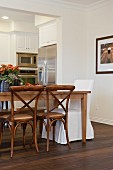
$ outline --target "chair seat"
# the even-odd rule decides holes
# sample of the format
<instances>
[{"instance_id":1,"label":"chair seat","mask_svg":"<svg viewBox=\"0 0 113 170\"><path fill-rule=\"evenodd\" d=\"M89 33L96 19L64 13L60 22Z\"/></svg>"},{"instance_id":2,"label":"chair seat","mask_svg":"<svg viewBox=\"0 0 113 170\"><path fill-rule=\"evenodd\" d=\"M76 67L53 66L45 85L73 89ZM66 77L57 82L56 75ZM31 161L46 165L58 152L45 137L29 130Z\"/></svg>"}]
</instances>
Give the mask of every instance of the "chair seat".
<instances>
[{"instance_id":1,"label":"chair seat","mask_svg":"<svg viewBox=\"0 0 113 170\"><path fill-rule=\"evenodd\" d=\"M42 118L42 119L46 118L46 115L48 115L44 112L38 112L37 110L37 118Z\"/></svg>"},{"instance_id":2,"label":"chair seat","mask_svg":"<svg viewBox=\"0 0 113 170\"><path fill-rule=\"evenodd\" d=\"M6 113L11 113L11 109L0 109L0 116L3 112L3 114Z\"/></svg>"},{"instance_id":3,"label":"chair seat","mask_svg":"<svg viewBox=\"0 0 113 170\"><path fill-rule=\"evenodd\" d=\"M9 109L0 109L0 117L1 121L3 121L9 117L11 113L11 110Z\"/></svg>"},{"instance_id":4,"label":"chair seat","mask_svg":"<svg viewBox=\"0 0 113 170\"><path fill-rule=\"evenodd\" d=\"M53 118L54 120L54 118L59 119L64 118L63 109L55 109L55 111L53 112L48 113L48 114L45 112L38 112L37 114L37 118L42 119L46 118L48 115L49 118ZM61 112L61 113L60 114L60 112ZM54 114L53 115L53 113L54 113Z\"/></svg>"},{"instance_id":5,"label":"chair seat","mask_svg":"<svg viewBox=\"0 0 113 170\"><path fill-rule=\"evenodd\" d=\"M8 113L4 112L4 114L2 111L2 115L0 112L0 119L2 120L6 120L10 115L10 113Z\"/></svg>"},{"instance_id":6,"label":"chair seat","mask_svg":"<svg viewBox=\"0 0 113 170\"><path fill-rule=\"evenodd\" d=\"M65 117L65 115L61 113L55 112L51 112L47 114L47 118L48 117L52 119L61 119ZM54 114L53 115L53 113L54 113Z\"/></svg>"},{"instance_id":7,"label":"chair seat","mask_svg":"<svg viewBox=\"0 0 113 170\"><path fill-rule=\"evenodd\" d=\"M28 114L23 114L25 113L21 114L18 114L14 116L14 120L16 121L20 121L25 120L23 121L33 120L33 116Z\"/></svg>"},{"instance_id":8,"label":"chair seat","mask_svg":"<svg viewBox=\"0 0 113 170\"><path fill-rule=\"evenodd\" d=\"M16 121L20 121L24 120L29 121L27 120L32 120L33 118L31 115L27 114L18 114L14 116L14 120ZM5 120L7 120L7 118L10 122L11 120L10 114L5 113L1 115L0 114L0 119Z\"/></svg>"}]
</instances>

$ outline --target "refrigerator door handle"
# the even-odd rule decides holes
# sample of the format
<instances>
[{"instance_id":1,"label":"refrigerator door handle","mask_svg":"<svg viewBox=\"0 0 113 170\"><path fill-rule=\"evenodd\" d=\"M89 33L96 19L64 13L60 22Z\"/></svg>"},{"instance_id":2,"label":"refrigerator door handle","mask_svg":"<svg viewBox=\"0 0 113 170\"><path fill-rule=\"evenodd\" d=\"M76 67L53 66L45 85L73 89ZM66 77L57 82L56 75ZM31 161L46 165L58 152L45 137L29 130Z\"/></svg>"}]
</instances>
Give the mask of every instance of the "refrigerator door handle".
<instances>
[{"instance_id":1,"label":"refrigerator door handle","mask_svg":"<svg viewBox=\"0 0 113 170\"><path fill-rule=\"evenodd\" d=\"M43 85L47 85L48 83L47 68L47 61L45 59L43 67Z\"/></svg>"},{"instance_id":2,"label":"refrigerator door handle","mask_svg":"<svg viewBox=\"0 0 113 170\"><path fill-rule=\"evenodd\" d=\"M46 68L46 84L48 84L48 68Z\"/></svg>"},{"instance_id":3,"label":"refrigerator door handle","mask_svg":"<svg viewBox=\"0 0 113 170\"><path fill-rule=\"evenodd\" d=\"M44 68L42 68L41 80L43 84L43 80L44 78L43 79L44 75Z\"/></svg>"}]
</instances>

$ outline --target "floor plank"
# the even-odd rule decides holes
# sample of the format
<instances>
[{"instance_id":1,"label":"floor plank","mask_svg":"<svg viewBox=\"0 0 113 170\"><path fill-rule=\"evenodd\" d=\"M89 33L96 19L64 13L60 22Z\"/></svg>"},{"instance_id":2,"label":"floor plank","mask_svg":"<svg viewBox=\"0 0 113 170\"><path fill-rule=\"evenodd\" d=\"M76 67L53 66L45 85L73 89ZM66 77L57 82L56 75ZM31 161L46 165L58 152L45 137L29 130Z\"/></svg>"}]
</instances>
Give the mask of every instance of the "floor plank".
<instances>
[{"instance_id":1,"label":"floor plank","mask_svg":"<svg viewBox=\"0 0 113 170\"><path fill-rule=\"evenodd\" d=\"M77 170L112 170L113 168L113 126L97 123L92 122L93 125L95 133L95 138L92 140L88 140L86 144L87 145L83 145L81 141L71 142L71 150L69 150L67 145L61 145L56 143L50 142L50 151L46 153L46 139L41 139L38 135L39 153L36 153L35 147L30 148L29 143L30 145L31 137L31 132L29 128L27 130L26 142L27 142L26 148L22 148L22 139L21 128L18 130L16 135L15 142L14 156L12 160L10 157L10 134L9 129L5 128L2 145L0 147L0 170L14 170L12 169L21 170L35 170L33 169L44 170Z\"/></svg>"}]
</instances>

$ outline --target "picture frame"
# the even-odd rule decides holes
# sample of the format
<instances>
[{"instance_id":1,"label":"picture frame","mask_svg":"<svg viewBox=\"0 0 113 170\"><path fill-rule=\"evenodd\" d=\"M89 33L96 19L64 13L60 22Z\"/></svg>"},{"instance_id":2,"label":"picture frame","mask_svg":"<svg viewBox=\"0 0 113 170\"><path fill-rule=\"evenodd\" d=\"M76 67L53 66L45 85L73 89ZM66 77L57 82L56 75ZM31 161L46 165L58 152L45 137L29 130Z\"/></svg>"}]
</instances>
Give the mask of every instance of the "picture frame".
<instances>
[{"instance_id":1,"label":"picture frame","mask_svg":"<svg viewBox=\"0 0 113 170\"><path fill-rule=\"evenodd\" d=\"M113 72L113 35L104 37L96 38L96 74L112 74Z\"/></svg>"}]
</instances>

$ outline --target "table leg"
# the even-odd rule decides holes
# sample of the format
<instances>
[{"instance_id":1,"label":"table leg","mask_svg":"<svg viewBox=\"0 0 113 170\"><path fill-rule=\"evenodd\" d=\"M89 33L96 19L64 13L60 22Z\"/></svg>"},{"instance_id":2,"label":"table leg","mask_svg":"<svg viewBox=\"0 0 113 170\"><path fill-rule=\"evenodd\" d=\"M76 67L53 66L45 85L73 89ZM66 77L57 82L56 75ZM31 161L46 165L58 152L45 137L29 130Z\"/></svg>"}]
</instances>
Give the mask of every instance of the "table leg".
<instances>
[{"instance_id":1,"label":"table leg","mask_svg":"<svg viewBox=\"0 0 113 170\"><path fill-rule=\"evenodd\" d=\"M82 117L82 143L86 143L86 128L87 114L87 94L84 94L82 100L81 98L81 103Z\"/></svg>"}]
</instances>

